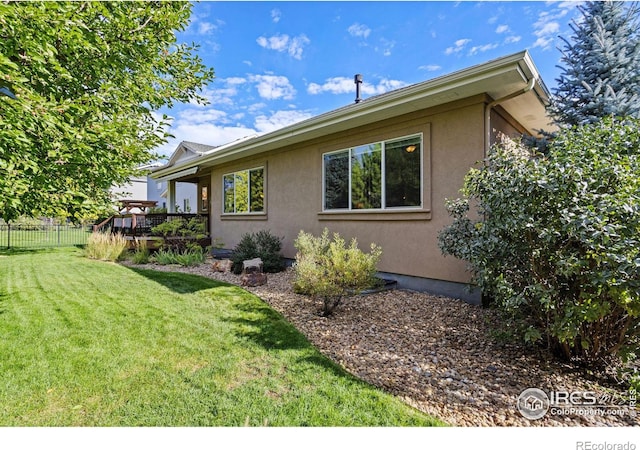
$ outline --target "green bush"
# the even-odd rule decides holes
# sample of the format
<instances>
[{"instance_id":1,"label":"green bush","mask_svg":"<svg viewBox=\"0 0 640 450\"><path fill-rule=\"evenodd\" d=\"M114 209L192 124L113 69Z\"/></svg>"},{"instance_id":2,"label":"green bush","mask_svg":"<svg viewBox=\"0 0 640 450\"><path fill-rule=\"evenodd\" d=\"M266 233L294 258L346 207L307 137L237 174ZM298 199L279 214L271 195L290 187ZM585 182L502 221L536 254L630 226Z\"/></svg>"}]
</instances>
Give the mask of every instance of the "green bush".
<instances>
[{"instance_id":1,"label":"green bush","mask_svg":"<svg viewBox=\"0 0 640 450\"><path fill-rule=\"evenodd\" d=\"M122 258L127 248L128 243L124 236L118 233L113 234L111 233L93 232L88 238L84 253L87 258L108 261L116 261Z\"/></svg>"},{"instance_id":2,"label":"green bush","mask_svg":"<svg viewBox=\"0 0 640 450\"><path fill-rule=\"evenodd\" d=\"M439 235L439 245L444 253L466 260L477 284L487 296L512 317L529 341L545 340L550 347L566 358L577 358L586 364L602 364L612 356L637 353L640 325L640 135L638 121L618 122L609 119L600 123L562 131L551 145L547 156L533 155L520 144L505 139L491 151L484 167L469 171L462 192L466 198L447 203L454 222ZM473 215L469 214L469 201L477 205L478 211Z\"/></svg>"},{"instance_id":3,"label":"green bush","mask_svg":"<svg viewBox=\"0 0 640 450\"><path fill-rule=\"evenodd\" d=\"M206 252L201 248L192 248L181 251L160 248L151 259L158 264L163 265L168 265L175 264L187 267L190 266L195 266L204 263L206 258Z\"/></svg>"},{"instance_id":4,"label":"green bush","mask_svg":"<svg viewBox=\"0 0 640 450\"><path fill-rule=\"evenodd\" d=\"M181 218L164 222L159 225L152 228L152 234L162 236L163 240L162 248L172 250L179 253L183 253L187 250L194 247L199 242L207 237L205 223L198 218L195 217L188 220Z\"/></svg>"},{"instance_id":5,"label":"green bush","mask_svg":"<svg viewBox=\"0 0 640 450\"><path fill-rule=\"evenodd\" d=\"M263 272L275 273L284 270L285 266L284 259L281 253L282 243L282 238L274 236L267 230L262 230L256 233L247 233L242 236L240 241L234 249L231 258L233 265L233 273L240 274L243 268L242 264L244 260L259 258L263 261Z\"/></svg>"},{"instance_id":6,"label":"green bush","mask_svg":"<svg viewBox=\"0 0 640 450\"><path fill-rule=\"evenodd\" d=\"M344 239L337 233L333 233L333 240L329 236L329 231L326 227L321 235L316 237L301 230L294 245L298 251L294 268L295 273L294 286L295 292L323 299L323 316L329 316L339 304L343 297L357 293L376 284L376 267L383 251L375 244L371 244L371 252L368 254L361 251L354 237L347 247Z\"/></svg>"}]
</instances>

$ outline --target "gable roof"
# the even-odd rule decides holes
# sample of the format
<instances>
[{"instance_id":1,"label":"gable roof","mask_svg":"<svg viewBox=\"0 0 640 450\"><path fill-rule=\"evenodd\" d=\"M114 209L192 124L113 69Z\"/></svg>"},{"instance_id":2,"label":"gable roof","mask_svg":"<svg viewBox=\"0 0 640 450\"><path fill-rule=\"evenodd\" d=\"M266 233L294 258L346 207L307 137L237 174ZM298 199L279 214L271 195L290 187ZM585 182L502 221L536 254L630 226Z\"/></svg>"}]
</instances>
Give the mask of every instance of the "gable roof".
<instances>
[{"instance_id":1,"label":"gable roof","mask_svg":"<svg viewBox=\"0 0 640 450\"><path fill-rule=\"evenodd\" d=\"M176 148L170 157L168 161L167 166L173 165L184 160L190 159L201 155L216 148L215 146L214 146L187 141L181 141Z\"/></svg>"},{"instance_id":2,"label":"gable roof","mask_svg":"<svg viewBox=\"0 0 640 450\"><path fill-rule=\"evenodd\" d=\"M176 178L187 170L192 173L196 165L197 171L223 163L269 151L281 147L306 141L332 133L343 131L374 122L447 103L480 94L486 94L493 99L501 99L522 90L522 94L502 101L500 105L532 135L539 135L538 130L554 131L555 127L550 124L546 111L550 95L539 74L527 50L500 58L446 75L365 99L260 136L239 140L211 150L198 159L175 165L170 163L154 171L151 177L166 179Z\"/></svg>"}]
</instances>

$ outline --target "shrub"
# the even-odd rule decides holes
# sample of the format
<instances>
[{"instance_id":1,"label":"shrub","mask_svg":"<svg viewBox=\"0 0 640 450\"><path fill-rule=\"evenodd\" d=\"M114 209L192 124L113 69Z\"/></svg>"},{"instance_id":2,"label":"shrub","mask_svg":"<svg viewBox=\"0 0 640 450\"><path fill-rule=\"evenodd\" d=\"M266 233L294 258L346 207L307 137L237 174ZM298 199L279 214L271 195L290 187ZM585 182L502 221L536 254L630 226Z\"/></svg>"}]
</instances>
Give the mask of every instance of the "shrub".
<instances>
[{"instance_id":1,"label":"shrub","mask_svg":"<svg viewBox=\"0 0 640 450\"><path fill-rule=\"evenodd\" d=\"M194 247L199 242L207 237L205 226L204 222L195 217L188 220L181 218L164 222L159 225L152 228L152 234L162 236L163 240L163 248L182 253L187 250Z\"/></svg>"},{"instance_id":2,"label":"shrub","mask_svg":"<svg viewBox=\"0 0 640 450\"><path fill-rule=\"evenodd\" d=\"M463 192L466 198L448 203L449 210L455 221L439 235L439 245L444 253L466 260L477 284L489 296L525 330L525 338L530 341L545 339L550 347L566 358L577 358L586 364L602 364L612 355L632 352L637 349L640 330L640 160L640 134L637 121L619 122L607 120L597 124L562 131L551 146L547 157L532 155L519 144L506 140L492 150L484 167L471 170L465 180ZM479 217L469 215L469 200L478 204Z\"/></svg>"},{"instance_id":3,"label":"shrub","mask_svg":"<svg viewBox=\"0 0 640 450\"><path fill-rule=\"evenodd\" d=\"M357 293L374 285L376 281L377 264L383 251L375 244L371 244L371 252L368 254L361 251L354 237L347 247L345 241L338 233L333 233L333 240L329 236L329 231L326 227L323 232L318 238L301 230L294 245L298 251L294 268L295 272L294 287L295 292L321 298L323 302L322 316L329 316L340 303L343 297Z\"/></svg>"},{"instance_id":4,"label":"shrub","mask_svg":"<svg viewBox=\"0 0 640 450\"><path fill-rule=\"evenodd\" d=\"M118 233L113 234L108 232L107 233L95 232L89 236L85 249L85 256L92 259L111 261L115 261L120 260L127 248L128 243L124 236Z\"/></svg>"},{"instance_id":5,"label":"shrub","mask_svg":"<svg viewBox=\"0 0 640 450\"><path fill-rule=\"evenodd\" d=\"M175 264L187 267L190 266L195 266L205 262L206 252L201 249L203 248L192 248L181 251L160 248L156 253L152 259L158 264L163 265L168 265Z\"/></svg>"},{"instance_id":6,"label":"shrub","mask_svg":"<svg viewBox=\"0 0 640 450\"><path fill-rule=\"evenodd\" d=\"M145 240L141 240L143 241L138 241L134 252L132 258L132 262L136 264L147 264L150 260L150 251Z\"/></svg>"},{"instance_id":7,"label":"shrub","mask_svg":"<svg viewBox=\"0 0 640 450\"><path fill-rule=\"evenodd\" d=\"M281 253L282 243L282 238L274 236L267 230L262 230L256 233L247 233L242 236L240 241L234 249L231 258L233 265L233 272L239 275L242 271L242 264L244 260L258 258L262 259L264 272L276 273L285 269L284 259Z\"/></svg>"}]
</instances>

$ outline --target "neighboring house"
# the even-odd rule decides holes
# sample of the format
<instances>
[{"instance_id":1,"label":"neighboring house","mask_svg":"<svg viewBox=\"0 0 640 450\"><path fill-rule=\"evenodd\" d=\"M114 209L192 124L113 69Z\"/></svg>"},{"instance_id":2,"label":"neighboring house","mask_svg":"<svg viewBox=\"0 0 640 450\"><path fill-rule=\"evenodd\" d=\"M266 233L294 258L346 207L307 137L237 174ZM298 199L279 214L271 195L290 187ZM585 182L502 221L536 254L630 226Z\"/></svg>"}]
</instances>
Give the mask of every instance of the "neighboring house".
<instances>
[{"instance_id":1,"label":"neighboring house","mask_svg":"<svg viewBox=\"0 0 640 450\"><path fill-rule=\"evenodd\" d=\"M131 176L128 183L124 185L111 188L111 194L114 201L125 200L148 200L148 194L147 196L149 182L148 175ZM158 164L150 164L139 167L138 169L144 172L158 167ZM116 205L114 209L118 209ZM140 212L136 210L133 212Z\"/></svg>"},{"instance_id":2,"label":"neighboring house","mask_svg":"<svg viewBox=\"0 0 640 450\"><path fill-rule=\"evenodd\" d=\"M536 134L538 130L554 131L544 111L549 95L529 54L525 51L367 99L263 135L244 139L206 151L183 160L176 159L153 171L152 178L168 181L170 197L177 181L187 181L198 185L198 212L210 215L212 237L221 239L227 248L233 248L244 233L265 229L283 238L283 254L289 258L295 258L294 242L300 230L319 234L325 226L349 239L355 237L365 251L373 241L384 249L379 270L398 281L399 286L462 298L472 302L479 302L479 293L465 289L470 277L463 261L442 256L437 244L437 234L451 220L445 208L445 199L458 197L466 172L485 156L498 131L511 135Z\"/></svg>"}]
</instances>

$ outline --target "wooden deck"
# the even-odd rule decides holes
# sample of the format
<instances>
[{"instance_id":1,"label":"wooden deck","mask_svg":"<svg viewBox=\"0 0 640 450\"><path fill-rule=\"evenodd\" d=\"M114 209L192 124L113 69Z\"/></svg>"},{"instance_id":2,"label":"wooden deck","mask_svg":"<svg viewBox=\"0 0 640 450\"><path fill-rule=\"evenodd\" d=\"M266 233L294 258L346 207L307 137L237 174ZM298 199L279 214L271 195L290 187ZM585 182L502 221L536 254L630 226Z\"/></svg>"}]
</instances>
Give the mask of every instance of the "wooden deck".
<instances>
[{"instance_id":1,"label":"wooden deck","mask_svg":"<svg viewBox=\"0 0 640 450\"><path fill-rule=\"evenodd\" d=\"M206 239L210 239L209 225L208 216L195 214L167 213L127 213L114 215L93 227L93 231L98 232L103 232L120 233L130 242L132 247L138 242L144 241L153 248L161 244L154 244L157 242L162 243L163 237L153 231L153 228L163 223L178 220L184 220L189 221L195 219L204 224Z\"/></svg>"}]
</instances>

